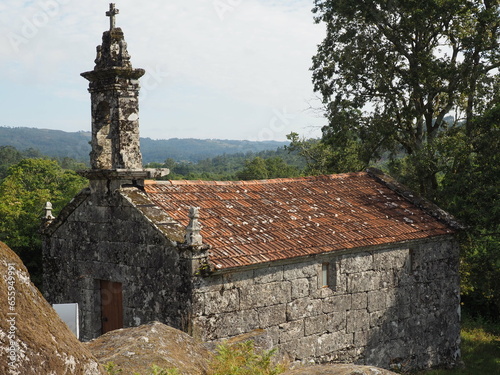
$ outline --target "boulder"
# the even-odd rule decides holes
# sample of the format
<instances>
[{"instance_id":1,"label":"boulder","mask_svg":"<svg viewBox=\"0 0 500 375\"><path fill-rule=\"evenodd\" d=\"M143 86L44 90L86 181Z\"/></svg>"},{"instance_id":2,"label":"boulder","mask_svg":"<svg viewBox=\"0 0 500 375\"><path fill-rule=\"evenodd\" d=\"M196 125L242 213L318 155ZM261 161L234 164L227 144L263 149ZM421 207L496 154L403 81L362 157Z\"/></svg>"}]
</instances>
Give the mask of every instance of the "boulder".
<instances>
[{"instance_id":1,"label":"boulder","mask_svg":"<svg viewBox=\"0 0 500 375\"><path fill-rule=\"evenodd\" d=\"M78 374L85 375L102 375L106 373L98 362L70 330L30 280L28 271L18 256L4 243L0 242L0 367L5 370L2 374L17 375L37 375L41 374L68 375Z\"/></svg>"},{"instance_id":2,"label":"boulder","mask_svg":"<svg viewBox=\"0 0 500 375\"><path fill-rule=\"evenodd\" d=\"M102 364L113 362L118 370L122 370L122 374L132 374L136 372L140 374L146 374L148 370L153 364L165 369L177 368L184 375L206 375L211 354L207 348L187 334L181 331L158 322L152 322L138 327L120 329L109 332L87 343L87 347Z\"/></svg>"},{"instance_id":3,"label":"boulder","mask_svg":"<svg viewBox=\"0 0 500 375\"><path fill-rule=\"evenodd\" d=\"M302 367L287 371L281 375L398 375L391 371L371 366L361 366L350 364L333 364L331 365L323 365Z\"/></svg>"}]
</instances>

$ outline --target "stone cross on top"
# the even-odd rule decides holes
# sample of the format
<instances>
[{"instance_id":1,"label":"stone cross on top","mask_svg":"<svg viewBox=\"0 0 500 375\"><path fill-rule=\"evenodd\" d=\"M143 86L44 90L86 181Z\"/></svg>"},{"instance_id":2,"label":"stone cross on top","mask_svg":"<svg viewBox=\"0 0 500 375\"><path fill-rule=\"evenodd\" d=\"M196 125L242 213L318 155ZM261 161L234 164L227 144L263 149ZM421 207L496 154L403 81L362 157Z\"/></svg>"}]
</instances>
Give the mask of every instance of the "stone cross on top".
<instances>
[{"instance_id":1,"label":"stone cross on top","mask_svg":"<svg viewBox=\"0 0 500 375\"><path fill-rule=\"evenodd\" d=\"M110 3L110 10L106 12L106 16L110 17L110 30L114 29L115 27L115 17L118 13L119 15L119 10L115 8L115 3Z\"/></svg>"}]
</instances>

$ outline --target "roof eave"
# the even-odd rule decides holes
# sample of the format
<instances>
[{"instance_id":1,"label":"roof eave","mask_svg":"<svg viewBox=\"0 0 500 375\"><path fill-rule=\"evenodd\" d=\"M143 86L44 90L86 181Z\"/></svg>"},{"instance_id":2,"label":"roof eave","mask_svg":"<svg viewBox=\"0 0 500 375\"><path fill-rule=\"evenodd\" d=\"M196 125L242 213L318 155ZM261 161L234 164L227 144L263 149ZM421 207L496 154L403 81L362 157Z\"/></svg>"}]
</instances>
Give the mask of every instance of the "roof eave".
<instances>
[{"instance_id":1,"label":"roof eave","mask_svg":"<svg viewBox=\"0 0 500 375\"><path fill-rule=\"evenodd\" d=\"M389 247L406 245L409 246L412 244L420 243L433 240L438 237L444 239L450 239L454 238L454 233L446 233L435 236L400 241L381 244L348 248L319 253L296 256L287 258L256 263L251 263L247 264L220 268L208 256L208 259L211 269L210 275L218 275L237 271L248 270L271 267L278 265L301 263L311 259L320 259L334 256L337 257L350 254L375 251L381 249L385 249Z\"/></svg>"}]
</instances>

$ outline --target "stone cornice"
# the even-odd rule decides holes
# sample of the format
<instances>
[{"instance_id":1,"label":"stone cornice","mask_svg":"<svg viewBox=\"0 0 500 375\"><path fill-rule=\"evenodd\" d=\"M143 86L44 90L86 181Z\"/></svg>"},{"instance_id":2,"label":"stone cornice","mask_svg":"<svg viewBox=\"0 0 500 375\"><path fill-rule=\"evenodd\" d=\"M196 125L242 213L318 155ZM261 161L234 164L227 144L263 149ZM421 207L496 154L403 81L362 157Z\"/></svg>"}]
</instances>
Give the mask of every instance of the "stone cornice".
<instances>
[{"instance_id":1,"label":"stone cornice","mask_svg":"<svg viewBox=\"0 0 500 375\"><path fill-rule=\"evenodd\" d=\"M134 69L123 67L114 66L102 69L98 69L81 73L81 76L85 78L91 82L102 80L107 80L115 78L115 77L129 79L133 79L137 80L145 74L145 70L141 68Z\"/></svg>"}]
</instances>

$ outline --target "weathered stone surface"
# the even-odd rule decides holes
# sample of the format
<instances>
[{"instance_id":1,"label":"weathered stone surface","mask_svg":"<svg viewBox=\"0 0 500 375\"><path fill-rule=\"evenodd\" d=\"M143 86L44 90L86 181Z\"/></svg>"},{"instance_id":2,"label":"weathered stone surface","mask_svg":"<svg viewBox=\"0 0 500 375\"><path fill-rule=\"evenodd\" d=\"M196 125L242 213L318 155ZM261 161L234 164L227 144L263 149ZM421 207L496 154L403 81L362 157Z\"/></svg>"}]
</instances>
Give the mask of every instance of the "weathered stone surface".
<instances>
[{"instance_id":1,"label":"weathered stone surface","mask_svg":"<svg viewBox=\"0 0 500 375\"><path fill-rule=\"evenodd\" d=\"M359 253L361 254L343 256L341 259L341 273L348 273L346 274L354 273L371 270L373 269L373 258L372 254L368 253Z\"/></svg>"},{"instance_id":2,"label":"weathered stone surface","mask_svg":"<svg viewBox=\"0 0 500 375\"><path fill-rule=\"evenodd\" d=\"M361 252L306 261L302 264L276 265L253 271L244 271L196 281L196 300L210 300L211 312L221 311L228 306L239 306L243 313L236 311L208 314L199 309L193 310L193 331L203 340L215 340L258 328L266 330L280 353L294 362L356 362L387 368L399 362L404 370L455 364L459 356L458 272L456 267L437 266L436 262L448 264L458 258L458 248L452 238L444 237L440 240L417 241L403 245L392 245ZM335 268L337 283L335 288L319 286L317 281L323 262L339 265ZM418 274L410 268L411 259L418 259L419 265ZM450 258L437 260L434 249L438 251L440 259L446 252ZM231 288L231 304L225 288Z\"/></svg>"},{"instance_id":3,"label":"weathered stone surface","mask_svg":"<svg viewBox=\"0 0 500 375\"><path fill-rule=\"evenodd\" d=\"M379 289L380 273L373 271L368 271L364 272L360 272L348 274L347 278L348 286L348 290L352 293L357 293L370 291Z\"/></svg>"},{"instance_id":4,"label":"weathered stone surface","mask_svg":"<svg viewBox=\"0 0 500 375\"><path fill-rule=\"evenodd\" d=\"M87 347L102 364L112 362L116 364L118 369L122 369L124 374L131 374L135 373L146 374L148 369L154 364L164 369L177 368L183 375L200 375L207 374L209 361L211 354L205 347L186 333L157 322L153 322L138 327L122 329L109 332L93 341L86 343Z\"/></svg>"},{"instance_id":5,"label":"weathered stone surface","mask_svg":"<svg viewBox=\"0 0 500 375\"><path fill-rule=\"evenodd\" d=\"M383 310L386 308L386 298L387 294L392 292L392 290L388 290L380 289L382 290L373 291L367 294L368 302L368 310L369 312L373 312Z\"/></svg>"},{"instance_id":6,"label":"weathered stone surface","mask_svg":"<svg viewBox=\"0 0 500 375\"><path fill-rule=\"evenodd\" d=\"M320 265L314 263L305 265L300 263L299 264L295 263L296 264L292 264L284 266L284 280L290 280L298 278L307 277L312 277L317 275L319 268L320 270Z\"/></svg>"},{"instance_id":7,"label":"weathered stone surface","mask_svg":"<svg viewBox=\"0 0 500 375\"><path fill-rule=\"evenodd\" d=\"M367 308L368 298L368 293L356 293L352 295L352 309L355 310L365 309Z\"/></svg>"},{"instance_id":8,"label":"weathered stone surface","mask_svg":"<svg viewBox=\"0 0 500 375\"><path fill-rule=\"evenodd\" d=\"M99 375L106 373L93 356L75 336L43 297L36 287L32 284L27 270L17 255L0 241L0 350L0 373L5 374L33 375L44 374L70 375L74 374L89 375Z\"/></svg>"},{"instance_id":9,"label":"weathered stone surface","mask_svg":"<svg viewBox=\"0 0 500 375\"><path fill-rule=\"evenodd\" d=\"M394 372L371 366L360 366L348 364L335 364L331 365L315 366L302 367L287 371L282 375L398 375Z\"/></svg>"},{"instance_id":10,"label":"weathered stone surface","mask_svg":"<svg viewBox=\"0 0 500 375\"><path fill-rule=\"evenodd\" d=\"M82 202L66 215L67 224L56 229L44 244L44 295L50 303L63 303L79 301L80 307L81 329L81 339L88 340L98 337L101 333L101 306L99 280L107 280L122 283L125 292L123 296L124 326L136 326L149 321L159 320L176 328L185 328L187 311L185 305L188 300L188 285L190 281L190 264L180 257L179 249L152 224L144 220L141 211L130 202L126 190L119 194L95 194L83 197ZM106 222L93 222L96 216L113 218ZM210 300L204 296L199 296L203 301ZM49 248L52 254L46 253Z\"/></svg>"},{"instance_id":11,"label":"weathered stone surface","mask_svg":"<svg viewBox=\"0 0 500 375\"><path fill-rule=\"evenodd\" d=\"M257 310L259 318L259 323L261 328L267 328L272 326L276 326L285 321L286 321L286 305L281 304L271 306L258 308Z\"/></svg>"},{"instance_id":12,"label":"weathered stone surface","mask_svg":"<svg viewBox=\"0 0 500 375\"><path fill-rule=\"evenodd\" d=\"M253 271L253 279L256 284L265 283L269 283L275 281L282 281L283 279L283 271L280 269L278 272L273 266L272 268L266 267L268 268L263 268L257 269Z\"/></svg>"},{"instance_id":13,"label":"weathered stone surface","mask_svg":"<svg viewBox=\"0 0 500 375\"><path fill-rule=\"evenodd\" d=\"M273 349L273 345L271 336L267 330L257 329L250 332L227 339L222 340L222 342L232 345L249 341L252 341L257 352L262 351L268 351ZM204 344L212 350L215 350L217 344L221 342L221 341L212 343L211 345L210 343Z\"/></svg>"},{"instance_id":14,"label":"weathered stone surface","mask_svg":"<svg viewBox=\"0 0 500 375\"><path fill-rule=\"evenodd\" d=\"M291 295L292 299L294 299L308 296L310 294L309 285L310 284L309 279L305 278L301 278L297 279L293 279L291 282Z\"/></svg>"},{"instance_id":15,"label":"weathered stone surface","mask_svg":"<svg viewBox=\"0 0 500 375\"><path fill-rule=\"evenodd\" d=\"M240 309L245 309L264 306L268 306L286 302L290 300L291 290L290 284L286 282L271 282L273 283L249 285L247 288L241 288L240 292L241 296L240 305Z\"/></svg>"},{"instance_id":16,"label":"weathered stone surface","mask_svg":"<svg viewBox=\"0 0 500 375\"><path fill-rule=\"evenodd\" d=\"M238 289L227 289L216 292L209 292L205 294L205 313L207 315L225 312L231 312L239 310L239 293Z\"/></svg>"},{"instance_id":17,"label":"weathered stone surface","mask_svg":"<svg viewBox=\"0 0 500 375\"><path fill-rule=\"evenodd\" d=\"M346 311L351 310L352 302L352 298L351 294L346 294L344 295L338 295L331 297L326 298L322 300L322 309L324 313L337 312Z\"/></svg>"},{"instance_id":18,"label":"weathered stone surface","mask_svg":"<svg viewBox=\"0 0 500 375\"><path fill-rule=\"evenodd\" d=\"M347 332L355 332L367 330L369 329L370 315L366 310L352 310L347 312Z\"/></svg>"},{"instance_id":19,"label":"weathered stone surface","mask_svg":"<svg viewBox=\"0 0 500 375\"><path fill-rule=\"evenodd\" d=\"M353 338L352 334L346 334L340 331L339 332L327 333L328 334L319 335L317 339L316 354L318 357L328 355L334 352L350 347L352 344Z\"/></svg>"},{"instance_id":20,"label":"weathered stone surface","mask_svg":"<svg viewBox=\"0 0 500 375\"><path fill-rule=\"evenodd\" d=\"M305 329L304 332L305 336L308 336L312 334L325 332L325 327L327 327L328 316L323 314L317 316L306 318L304 321L305 325Z\"/></svg>"},{"instance_id":21,"label":"weathered stone surface","mask_svg":"<svg viewBox=\"0 0 500 375\"><path fill-rule=\"evenodd\" d=\"M292 341L300 338L304 336L304 321L302 320L295 321L283 323L279 325L279 342L284 343Z\"/></svg>"},{"instance_id":22,"label":"weathered stone surface","mask_svg":"<svg viewBox=\"0 0 500 375\"><path fill-rule=\"evenodd\" d=\"M222 316L221 322L218 328L221 333L219 337L224 338L242 334L255 329L259 329L260 327L258 314L256 310L242 310L234 313L230 313Z\"/></svg>"},{"instance_id":23,"label":"weathered stone surface","mask_svg":"<svg viewBox=\"0 0 500 375\"><path fill-rule=\"evenodd\" d=\"M287 309L287 320L294 320L301 319L305 318L309 316L314 316L318 315L322 313L322 309L321 300L317 299L302 298L295 300L288 304Z\"/></svg>"},{"instance_id":24,"label":"weathered stone surface","mask_svg":"<svg viewBox=\"0 0 500 375\"><path fill-rule=\"evenodd\" d=\"M82 74L82 76L90 81L89 86L92 102L92 140L91 165L93 169L135 169L142 168L142 157L139 144L139 117L138 104L139 84L138 79L146 72L142 69L133 69L131 63L123 33L120 28L114 28L103 33L102 44L97 49L96 64L94 70Z\"/></svg>"}]
</instances>

